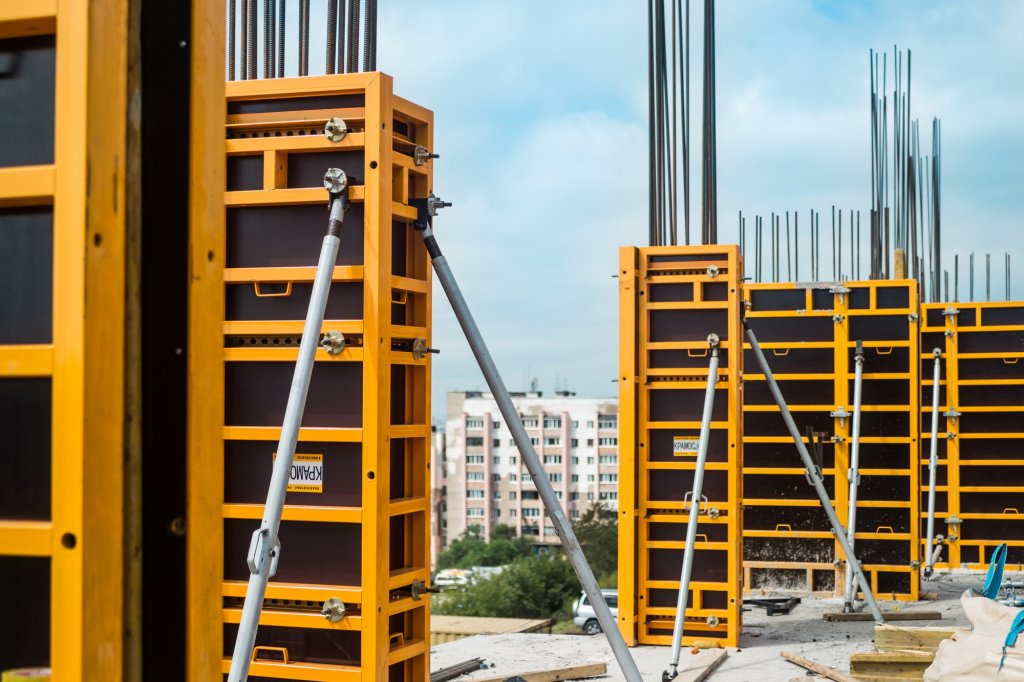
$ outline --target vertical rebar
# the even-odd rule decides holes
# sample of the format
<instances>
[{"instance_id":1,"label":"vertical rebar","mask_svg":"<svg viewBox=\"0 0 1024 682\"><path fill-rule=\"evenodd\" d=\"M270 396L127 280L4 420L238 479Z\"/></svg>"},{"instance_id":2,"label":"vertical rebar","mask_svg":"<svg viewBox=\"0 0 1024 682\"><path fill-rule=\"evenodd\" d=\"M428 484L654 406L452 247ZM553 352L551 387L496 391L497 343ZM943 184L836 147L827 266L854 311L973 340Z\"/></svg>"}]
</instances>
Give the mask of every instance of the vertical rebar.
<instances>
[{"instance_id":1,"label":"vertical rebar","mask_svg":"<svg viewBox=\"0 0 1024 682\"><path fill-rule=\"evenodd\" d=\"M348 0L347 30L348 34L346 40L347 45L346 66L346 73L353 73L358 71L359 67L359 39L360 13L359 0Z\"/></svg>"},{"instance_id":2,"label":"vertical rebar","mask_svg":"<svg viewBox=\"0 0 1024 682\"><path fill-rule=\"evenodd\" d=\"M228 80L231 81L235 80L236 36L236 0L228 0L228 37L227 54Z\"/></svg>"},{"instance_id":3,"label":"vertical rebar","mask_svg":"<svg viewBox=\"0 0 1024 682\"><path fill-rule=\"evenodd\" d=\"M326 23L325 32L326 36L325 47L325 55L326 59L325 74L336 74L336 56L335 43L337 36L337 20L338 0L326 0Z\"/></svg>"},{"instance_id":4,"label":"vertical rebar","mask_svg":"<svg viewBox=\"0 0 1024 682\"><path fill-rule=\"evenodd\" d=\"M986 254L986 270L985 274L986 282L985 294L986 296L986 301L991 301L991 254Z\"/></svg>"},{"instance_id":5,"label":"vertical rebar","mask_svg":"<svg viewBox=\"0 0 1024 682\"><path fill-rule=\"evenodd\" d=\"M267 49L268 57L267 62L270 67L266 69L268 78L273 78L277 77L278 68L277 61L277 32L276 28L277 12L277 0L266 0L268 5L267 16L267 23L265 27L265 31L267 36Z\"/></svg>"},{"instance_id":6,"label":"vertical rebar","mask_svg":"<svg viewBox=\"0 0 1024 682\"><path fill-rule=\"evenodd\" d=\"M278 33L277 44L277 76L282 79L285 75L285 64L286 26L286 4L287 0L278 0L279 4L278 9L279 11L277 24L276 28Z\"/></svg>"},{"instance_id":7,"label":"vertical rebar","mask_svg":"<svg viewBox=\"0 0 1024 682\"><path fill-rule=\"evenodd\" d=\"M376 50L377 28L377 0L365 0L364 40L363 71L367 72L376 70Z\"/></svg>"},{"instance_id":8,"label":"vertical rebar","mask_svg":"<svg viewBox=\"0 0 1024 682\"><path fill-rule=\"evenodd\" d=\"M309 39L310 13L310 0L299 0L299 39L298 43L299 55L299 76L304 76L308 75Z\"/></svg>"},{"instance_id":9,"label":"vertical rebar","mask_svg":"<svg viewBox=\"0 0 1024 682\"><path fill-rule=\"evenodd\" d=\"M958 286L959 284L959 255L955 253L954 258L954 289L953 302L959 302Z\"/></svg>"},{"instance_id":10,"label":"vertical rebar","mask_svg":"<svg viewBox=\"0 0 1024 682\"><path fill-rule=\"evenodd\" d=\"M248 16L249 24L247 29L248 35L247 44L248 42L247 69L248 79L254 80L258 78L257 68L258 64L258 9L256 0L245 0L248 4Z\"/></svg>"},{"instance_id":11,"label":"vertical rebar","mask_svg":"<svg viewBox=\"0 0 1024 682\"><path fill-rule=\"evenodd\" d=\"M799 240L798 217L798 212L794 210L794 279L799 282Z\"/></svg>"},{"instance_id":12,"label":"vertical rebar","mask_svg":"<svg viewBox=\"0 0 1024 682\"><path fill-rule=\"evenodd\" d=\"M974 302L974 283L975 279L974 256L973 252L969 254L969 298L970 302Z\"/></svg>"},{"instance_id":13,"label":"vertical rebar","mask_svg":"<svg viewBox=\"0 0 1024 682\"><path fill-rule=\"evenodd\" d=\"M248 32L249 22L248 15L250 0L239 0L240 8L240 17L238 29L239 35L239 78L242 80L248 80Z\"/></svg>"},{"instance_id":14,"label":"vertical rebar","mask_svg":"<svg viewBox=\"0 0 1024 682\"><path fill-rule=\"evenodd\" d=\"M789 211L786 211L786 240L787 272L787 281L793 281L792 274L791 240L790 230Z\"/></svg>"},{"instance_id":15,"label":"vertical rebar","mask_svg":"<svg viewBox=\"0 0 1024 682\"><path fill-rule=\"evenodd\" d=\"M274 57L274 53L272 45L272 32L271 28L273 19L271 0L263 0L264 8L263 17L264 25L264 39L263 43L264 49L264 59L263 70L264 78L272 78L274 73L273 61Z\"/></svg>"},{"instance_id":16,"label":"vertical rebar","mask_svg":"<svg viewBox=\"0 0 1024 682\"><path fill-rule=\"evenodd\" d=\"M1010 265L1010 260L1011 258L1009 253L1005 253L1005 271L1006 293L1006 300L1009 301L1011 300L1011 288Z\"/></svg>"}]
</instances>

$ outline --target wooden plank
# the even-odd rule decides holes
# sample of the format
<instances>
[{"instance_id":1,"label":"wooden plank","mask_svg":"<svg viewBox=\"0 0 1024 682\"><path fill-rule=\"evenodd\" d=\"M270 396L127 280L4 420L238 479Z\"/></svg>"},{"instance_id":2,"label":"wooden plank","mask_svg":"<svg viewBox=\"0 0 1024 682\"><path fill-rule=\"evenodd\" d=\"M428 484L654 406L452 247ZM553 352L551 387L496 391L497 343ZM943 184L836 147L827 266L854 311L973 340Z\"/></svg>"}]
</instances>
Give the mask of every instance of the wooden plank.
<instances>
[{"instance_id":1,"label":"wooden plank","mask_svg":"<svg viewBox=\"0 0 1024 682\"><path fill-rule=\"evenodd\" d=\"M602 676L607 673L607 664L603 663L593 663L521 673L512 673L472 680L471 682L503 682L508 679L514 677L522 678L526 682L557 682L561 680L574 680Z\"/></svg>"},{"instance_id":2,"label":"wooden plank","mask_svg":"<svg viewBox=\"0 0 1024 682\"><path fill-rule=\"evenodd\" d=\"M867 679L873 676L884 679L903 680L914 680L923 679L924 671L930 666L934 659L934 652L928 651L887 651L885 652L856 652L850 654L850 662L851 674L859 680Z\"/></svg>"},{"instance_id":3,"label":"wooden plank","mask_svg":"<svg viewBox=\"0 0 1024 682\"><path fill-rule=\"evenodd\" d=\"M850 676L834 670L793 653L785 651L780 651L780 655L788 661L822 676L835 682L857 682L859 681Z\"/></svg>"},{"instance_id":4,"label":"wooden plank","mask_svg":"<svg viewBox=\"0 0 1024 682\"><path fill-rule=\"evenodd\" d=\"M942 620L942 612L934 611L890 611L881 613L886 621L932 620ZM824 620L831 622L870 621L874 620L873 616L869 613L865 612L859 612L855 613L827 613L822 616Z\"/></svg>"},{"instance_id":5,"label":"wooden plank","mask_svg":"<svg viewBox=\"0 0 1024 682\"><path fill-rule=\"evenodd\" d=\"M676 679L679 682L702 682L707 679L716 668L723 663L727 656L727 651L723 649L702 650L695 658L698 660L691 660L686 669L681 671Z\"/></svg>"},{"instance_id":6,"label":"wooden plank","mask_svg":"<svg viewBox=\"0 0 1024 682\"><path fill-rule=\"evenodd\" d=\"M950 638L957 632L966 631L966 628L952 627L900 627L889 625L875 625L875 649L888 651L901 650L935 651L942 641Z\"/></svg>"}]
</instances>

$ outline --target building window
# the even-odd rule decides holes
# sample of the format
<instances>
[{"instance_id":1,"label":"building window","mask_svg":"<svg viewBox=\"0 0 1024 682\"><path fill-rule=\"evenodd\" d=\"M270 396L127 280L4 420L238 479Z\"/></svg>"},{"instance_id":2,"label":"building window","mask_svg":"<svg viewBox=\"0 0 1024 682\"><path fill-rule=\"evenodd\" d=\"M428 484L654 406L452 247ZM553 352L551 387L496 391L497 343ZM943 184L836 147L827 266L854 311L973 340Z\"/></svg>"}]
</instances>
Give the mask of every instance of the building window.
<instances>
[{"instance_id":1,"label":"building window","mask_svg":"<svg viewBox=\"0 0 1024 682\"><path fill-rule=\"evenodd\" d=\"M538 518L540 515L540 509L533 507L528 507L523 509L523 517L532 518Z\"/></svg>"},{"instance_id":2,"label":"building window","mask_svg":"<svg viewBox=\"0 0 1024 682\"><path fill-rule=\"evenodd\" d=\"M579 511L575 509L571 511L571 517L574 521L575 520L579 519L580 515Z\"/></svg>"},{"instance_id":3,"label":"building window","mask_svg":"<svg viewBox=\"0 0 1024 682\"><path fill-rule=\"evenodd\" d=\"M501 514L500 508L496 507L495 506L492 510L492 514L494 518L500 518Z\"/></svg>"},{"instance_id":4,"label":"building window","mask_svg":"<svg viewBox=\"0 0 1024 682\"><path fill-rule=\"evenodd\" d=\"M484 464L484 455L466 455L466 464Z\"/></svg>"},{"instance_id":5,"label":"building window","mask_svg":"<svg viewBox=\"0 0 1024 682\"><path fill-rule=\"evenodd\" d=\"M508 499L511 500L516 500L517 496L517 495L516 491L509 491L508 495Z\"/></svg>"},{"instance_id":6,"label":"building window","mask_svg":"<svg viewBox=\"0 0 1024 682\"><path fill-rule=\"evenodd\" d=\"M589 447L593 447L594 445L594 439L590 438L591 439L587 439L587 446Z\"/></svg>"},{"instance_id":7,"label":"building window","mask_svg":"<svg viewBox=\"0 0 1024 682\"><path fill-rule=\"evenodd\" d=\"M590 420L586 421L586 427L589 428L593 428L594 426L594 422L593 420Z\"/></svg>"},{"instance_id":8,"label":"building window","mask_svg":"<svg viewBox=\"0 0 1024 682\"><path fill-rule=\"evenodd\" d=\"M522 496L522 500L539 500L539 493L535 491L523 491Z\"/></svg>"},{"instance_id":9,"label":"building window","mask_svg":"<svg viewBox=\"0 0 1024 682\"><path fill-rule=\"evenodd\" d=\"M517 510L515 509L510 509L509 512L509 516L512 517L517 517Z\"/></svg>"},{"instance_id":10,"label":"building window","mask_svg":"<svg viewBox=\"0 0 1024 682\"><path fill-rule=\"evenodd\" d=\"M466 440L466 447L482 447L484 440L482 437L468 437Z\"/></svg>"},{"instance_id":11,"label":"building window","mask_svg":"<svg viewBox=\"0 0 1024 682\"><path fill-rule=\"evenodd\" d=\"M548 473L547 475L550 481L554 483L555 482L562 482L563 478L561 473Z\"/></svg>"},{"instance_id":12,"label":"building window","mask_svg":"<svg viewBox=\"0 0 1024 682\"><path fill-rule=\"evenodd\" d=\"M603 437L599 439L599 446L617 446L618 442L617 437Z\"/></svg>"},{"instance_id":13,"label":"building window","mask_svg":"<svg viewBox=\"0 0 1024 682\"><path fill-rule=\"evenodd\" d=\"M525 483L533 482L532 481L532 475L528 472L523 472L521 475L521 481Z\"/></svg>"},{"instance_id":14,"label":"building window","mask_svg":"<svg viewBox=\"0 0 1024 682\"><path fill-rule=\"evenodd\" d=\"M500 429L501 425L501 421L493 421L492 424L492 430L496 430Z\"/></svg>"},{"instance_id":15,"label":"building window","mask_svg":"<svg viewBox=\"0 0 1024 682\"><path fill-rule=\"evenodd\" d=\"M532 446L536 447L540 445L540 438L538 437L531 437L530 440Z\"/></svg>"},{"instance_id":16,"label":"building window","mask_svg":"<svg viewBox=\"0 0 1024 682\"><path fill-rule=\"evenodd\" d=\"M466 480L472 482L478 482L484 480L484 476L483 472L466 472Z\"/></svg>"},{"instance_id":17,"label":"building window","mask_svg":"<svg viewBox=\"0 0 1024 682\"><path fill-rule=\"evenodd\" d=\"M544 455L543 460L545 465L557 465L562 463L562 455Z\"/></svg>"},{"instance_id":18,"label":"building window","mask_svg":"<svg viewBox=\"0 0 1024 682\"><path fill-rule=\"evenodd\" d=\"M522 535L527 536L535 536L539 535L539 529L535 526L524 526L522 529Z\"/></svg>"},{"instance_id":19,"label":"building window","mask_svg":"<svg viewBox=\"0 0 1024 682\"><path fill-rule=\"evenodd\" d=\"M601 429L613 429L617 428L617 418L614 416L600 416L598 426Z\"/></svg>"},{"instance_id":20,"label":"building window","mask_svg":"<svg viewBox=\"0 0 1024 682\"><path fill-rule=\"evenodd\" d=\"M544 418L544 429L552 429L561 428L562 424L562 421L560 417L556 417L552 418Z\"/></svg>"},{"instance_id":21,"label":"building window","mask_svg":"<svg viewBox=\"0 0 1024 682\"><path fill-rule=\"evenodd\" d=\"M579 457L575 455L571 457L571 462L574 466L579 464Z\"/></svg>"},{"instance_id":22,"label":"building window","mask_svg":"<svg viewBox=\"0 0 1024 682\"><path fill-rule=\"evenodd\" d=\"M517 476L515 473L511 473L510 472L509 477L510 482L516 482L517 480Z\"/></svg>"},{"instance_id":23,"label":"building window","mask_svg":"<svg viewBox=\"0 0 1024 682\"><path fill-rule=\"evenodd\" d=\"M617 455L599 455L599 464L618 464Z\"/></svg>"},{"instance_id":24,"label":"building window","mask_svg":"<svg viewBox=\"0 0 1024 682\"><path fill-rule=\"evenodd\" d=\"M576 438L572 438L570 441L570 447L575 448L579 446L579 440Z\"/></svg>"},{"instance_id":25,"label":"building window","mask_svg":"<svg viewBox=\"0 0 1024 682\"><path fill-rule=\"evenodd\" d=\"M576 427L577 429L579 424L577 420L572 420L571 423L571 427L575 429Z\"/></svg>"},{"instance_id":26,"label":"building window","mask_svg":"<svg viewBox=\"0 0 1024 682\"><path fill-rule=\"evenodd\" d=\"M509 464L514 465L517 463L517 457L514 455L510 455L508 459L509 459Z\"/></svg>"},{"instance_id":27,"label":"building window","mask_svg":"<svg viewBox=\"0 0 1024 682\"><path fill-rule=\"evenodd\" d=\"M482 429L484 425L484 422L482 418L468 418L466 421L466 429Z\"/></svg>"},{"instance_id":28,"label":"building window","mask_svg":"<svg viewBox=\"0 0 1024 682\"><path fill-rule=\"evenodd\" d=\"M499 483L501 479L501 475L496 473L497 474L492 474L492 481L496 483Z\"/></svg>"},{"instance_id":29,"label":"building window","mask_svg":"<svg viewBox=\"0 0 1024 682\"><path fill-rule=\"evenodd\" d=\"M562 443L560 437L544 437L544 446L558 446Z\"/></svg>"},{"instance_id":30,"label":"building window","mask_svg":"<svg viewBox=\"0 0 1024 682\"><path fill-rule=\"evenodd\" d=\"M473 535L481 535L483 530L483 526L478 524L474 524L472 525L468 525L466 530L468 534Z\"/></svg>"},{"instance_id":31,"label":"building window","mask_svg":"<svg viewBox=\"0 0 1024 682\"><path fill-rule=\"evenodd\" d=\"M523 424L525 428L538 428L539 423L536 417L523 418Z\"/></svg>"},{"instance_id":32,"label":"building window","mask_svg":"<svg viewBox=\"0 0 1024 682\"><path fill-rule=\"evenodd\" d=\"M465 511L467 512L467 517L481 517L485 516L483 508L469 508Z\"/></svg>"},{"instance_id":33,"label":"building window","mask_svg":"<svg viewBox=\"0 0 1024 682\"><path fill-rule=\"evenodd\" d=\"M592 474L588 474L587 477L587 482L594 482L595 478L596 477Z\"/></svg>"},{"instance_id":34,"label":"building window","mask_svg":"<svg viewBox=\"0 0 1024 682\"><path fill-rule=\"evenodd\" d=\"M500 463L500 456L494 456L493 455L492 460L493 465L499 465Z\"/></svg>"},{"instance_id":35,"label":"building window","mask_svg":"<svg viewBox=\"0 0 1024 682\"><path fill-rule=\"evenodd\" d=\"M545 536L555 536L556 534L554 529L553 526L549 526L545 525L544 532Z\"/></svg>"},{"instance_id":36,"label":"building window","mask_svg":"<svg viewBox=\"0 0 1024 682\"><path fill-rule=\"evenodd\" d=\"M492 447L497 448L501 447L501 440L497 438L493 438L495 439L492 439Z\"/></svg>"},{"instance_id":37,"label":"building window","mask_svg":"<svg viewBox=\"0 0 1024 682\"><path fill-rule=\"evenodd\" d=\"M586 464L590 465L594 464L594 457L589 455L586 459Z\"/></svg>"},{"instance_id":38,"label":"building window","mask_svg":"<svg viewBox=\"0 0 1024 682\"><path fill-rule=\"evenodd\" d=\"M570 500L573 501L578 501L579 499L579 493L577 492L572 492L570 496Z\"/></svg>"},{"instance_id":39,"label":"building window","mask_svg":"<svg viewBox=\"0 0 1024 682\"><path fill-rule=\"evenodd\" d=\"M558 500L562 500L563 498L563 492L560 490L556 490L555 493Z\"/></svg>"},{"instance_id":40,"label":"building window","mask_svg":"<svg viewBox=\"0 0 1024 682\"><path fill-rule=\"evenodd\" d=\"M480 489L466 489L466 495L467 499L485 499L484 490Z\"/></svg>"},{"instance_id":41,"label":"building window","mask_svg":"<svg viewBox=\"0 0 1024 682\"><path fill-rule=\"evenodd\" d=\"M578 474L571 474L571 479L570 479L572 483L578 482L579 478Z\"/></svg>"},{"instance_id":42,"label":"building window","mask_svg":"<svg viewBox=\"0 0 1024 682\"><path fill-rule=\"evenodd\" d=\"M494 491L493 492L493 497L492 499L496 500L500 500L501 498L501 492L496 490Z\"/></svg>"},{"instance_id":43,"label":"building window","mask_svg":"<svg viewBox=\"0 0 1024 682\"><path fill-rule=\"evenodd\" d=\"M613 473L601 473L600 476L600 483L613 483L618 481L618 475Z\"/></svg>"},{"instance_id":44,"label":"building window","mask_svg":"<svg viewBox=\"0 0 1024 682\"><path fill-rule=\"evenodd\" d=\"M618 500L618 492L601 492L599 495L599 499L604 500Z\"/></svg>"},{"instance_id":45,"label":"building window","mask_svg":"<svg viewBox=\"0 0 1024 682\"><path fill-rule=\"evenodd\" d=\"M587 499L588 501L592 501L594 499L594 495L593 492L588 492L587 495Z\"/></svg>"}]
</instances>

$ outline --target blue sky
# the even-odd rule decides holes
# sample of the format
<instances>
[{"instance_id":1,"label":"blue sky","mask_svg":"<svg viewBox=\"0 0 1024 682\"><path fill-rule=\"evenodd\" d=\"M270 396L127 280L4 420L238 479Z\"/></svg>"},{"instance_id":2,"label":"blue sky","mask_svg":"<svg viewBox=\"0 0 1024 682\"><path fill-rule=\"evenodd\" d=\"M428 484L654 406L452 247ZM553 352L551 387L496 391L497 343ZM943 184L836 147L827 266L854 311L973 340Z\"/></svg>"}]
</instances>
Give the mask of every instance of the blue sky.
<instances>
[{"instance_id":1,"label":"blue sky","mask_svg":"<svg viewBox=\"0 0 1024 682\"><path fill-rule=\"evenodd\" d=\"M380 0L378 68L394 76L396 92L436 111L435 192L456 205L439 216L436 233L508 385L519 390L534 376L548 393L558 380L584 396L614 396L618 339L616 266L618 245L642 245L647 237L647 92L646 3L598 0L520 1L486 0ZM953 253L993 253L993 292L1003 297L1003 252L1013 254L1013 298L1024 299L1024 249L1020 248L1024 162L1024 2L1011 0L931 1L721 0L716 4L718 183L719 238L721 242L737 240L737 214L821 210L823 233L831 206L867 210L870 200L868 50L913 50L913 115L922 121L922 145L929 150L931 116L942 118L944 253L951 269ZM443 351L434 360L434 415L443 415L445 390L483 388L484 383L440 289L435 283L434 345ZM691 0L693 178L699 178L701 1ZM313 0L311 44L322 46L322 3ZM691 186L692 220L698 235L700 185ZM322 59L316 49L310 63L322 72Z\"/></svg>"}]
</instances>

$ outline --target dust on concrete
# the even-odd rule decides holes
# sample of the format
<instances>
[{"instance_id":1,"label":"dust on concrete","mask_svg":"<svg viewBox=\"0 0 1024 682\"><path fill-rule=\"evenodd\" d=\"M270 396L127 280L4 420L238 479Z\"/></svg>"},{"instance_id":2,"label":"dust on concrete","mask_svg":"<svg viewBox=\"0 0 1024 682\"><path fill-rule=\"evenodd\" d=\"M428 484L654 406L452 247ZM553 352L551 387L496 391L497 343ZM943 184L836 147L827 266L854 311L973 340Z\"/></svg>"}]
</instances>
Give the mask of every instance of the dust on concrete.
<instances>
[{"instance_id":1,"label":"dust on concrete","mask_svg":"<svg viewBox=\"0 0 1024 682\"><path fill-rule=\"evenodd\" d=\"M790 614L768 617L764 609L752 608L743 614L744 624L740 647L729 651L728 659L708 678L712 682L784 682L804 676L805 670L779 657L780 650L790 651L843 672L849 671L849 653L873 650L873 622L825 622L824 613L843 611L842 599L805 598ZM477 636L431 647L431 669L435 670L476 657L484 658L489 667L458 679L470 682L474 679L603 661L608 664L608 680L624 680L604 636L524 634ZM944 625L957 626L968 625L959 604L960 595L969 587L980 589L985 575L957 572L922 583L922 592L936 592L938 600L913 603L879 601L882 610L919 611L938 611L942 613L942 621L912 621L901 623L910 626ZM630 650L645 680L659 682L671 656L669 647L640 646ZM681 670L694 660L688 649L684 649L680 665Z\"/></svg>"}]
</instances>

